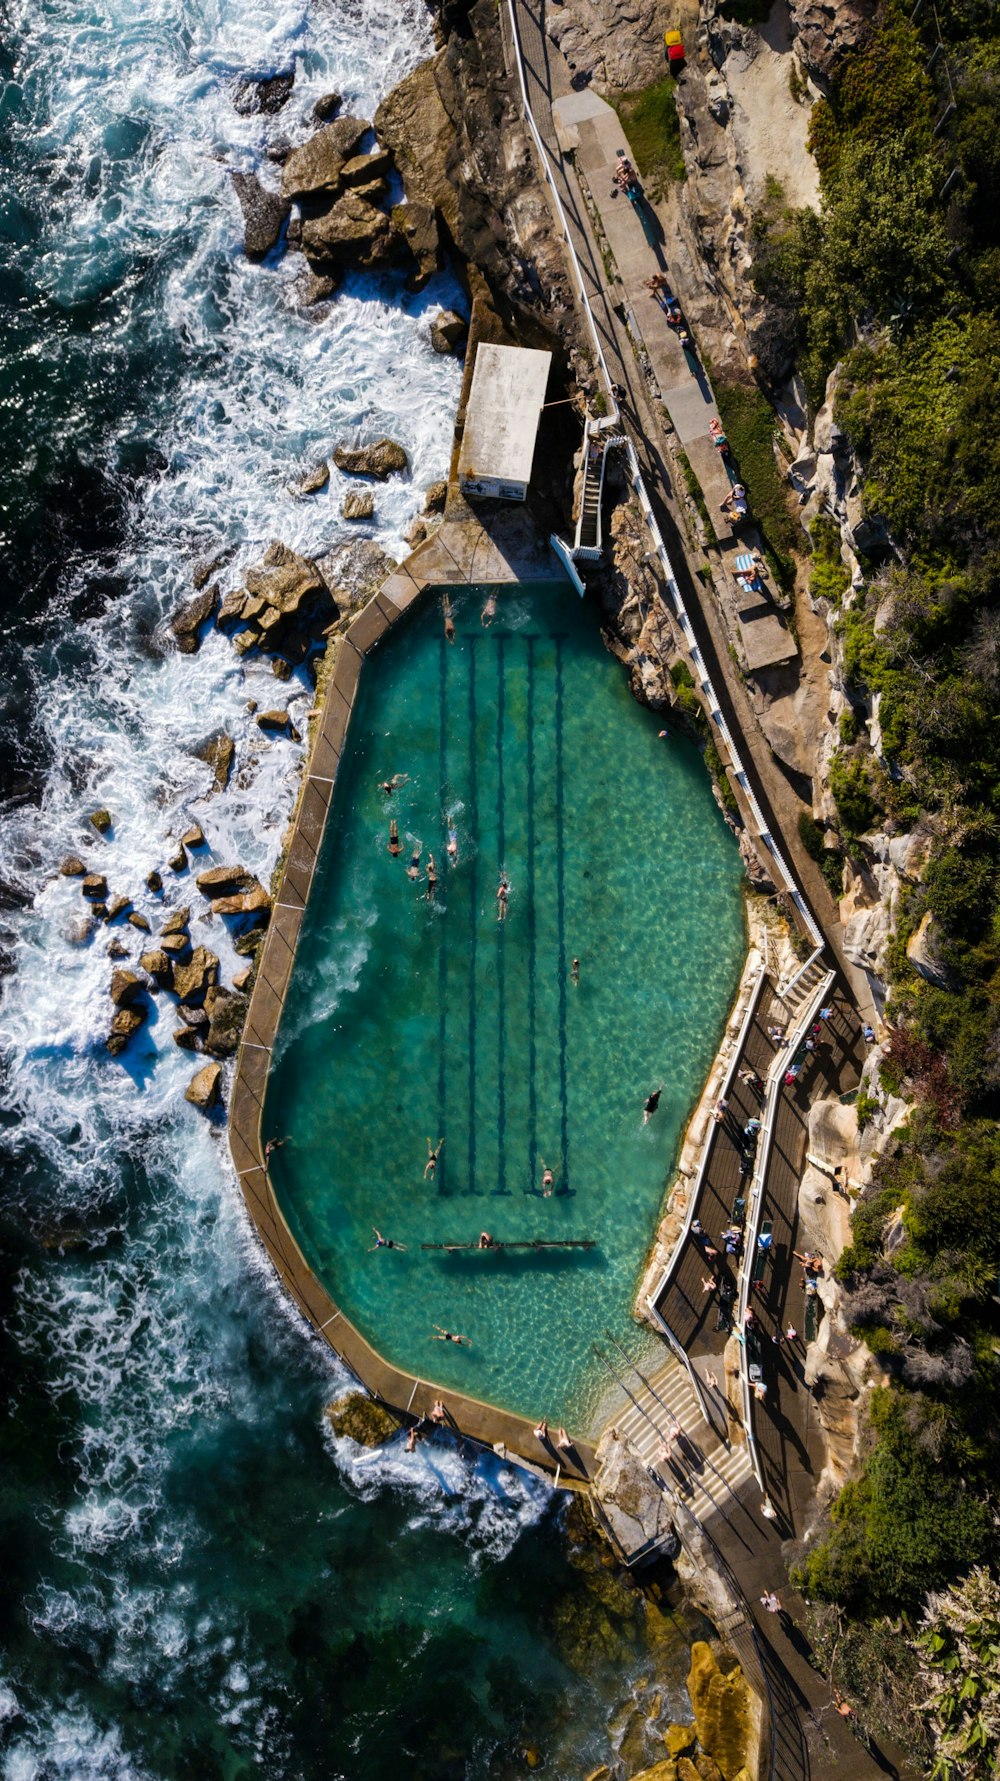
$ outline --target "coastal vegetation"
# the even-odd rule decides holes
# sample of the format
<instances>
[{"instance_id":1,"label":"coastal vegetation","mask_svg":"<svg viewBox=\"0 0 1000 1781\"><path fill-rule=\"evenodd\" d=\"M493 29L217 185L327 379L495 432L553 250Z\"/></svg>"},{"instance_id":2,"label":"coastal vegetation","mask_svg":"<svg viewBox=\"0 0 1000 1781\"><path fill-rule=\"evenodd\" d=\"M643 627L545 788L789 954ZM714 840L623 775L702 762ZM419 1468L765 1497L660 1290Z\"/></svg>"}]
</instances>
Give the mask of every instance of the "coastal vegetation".
<instances>
[{"instance_id":1,"label":"coastal vegetation","mask_svg":"<svg viewBox=\"0 0 1000 1781\"><path fill-rule=\"evenodd\" d=\"M863 1689L889 1615L917 1654L906 1711L919 1707L938 1744L938 1777L994 1774L996 1705L973 1667L964 1699L946 1685L958 1649L981 1649L987 1611L973 1602L961 1626L940 1630L942 1615L989 1585L1000 1559L993 1499L1000 1458L995 1411L1000 1334L996 1283L1000 1250L1000 736L995 714L1000 687L1000 446L995 422L1000 298L1000 20L985 0L946 0L934 10L885 1L866 41L847 58L812 115L811 140L823 183L821 213L790 211L773 191L754 228L755 285L771 301L756 343L761 378L774 384L796 368L813 409L825 400L860 470L864 517L854 531L865 583L851 590L828 521L813 527L813 591L835 606L849 708L829 774L843 847L859 871L870 861L872 831L913 838L890 960L889 1038L877 1080L865 1092L867 1119L878 1119L887 1096L902 1096L910 1111L883 1149L854 1217L853 1241L838 1265L849 1321L878 1358L884 1382L870 1397L859 1470L841 1493L797 1575L809 1598L840 1609L855 1630L840 1654L842 1683ZM931 1632L916 1630L928 1589L944 1592L927 1611ZM990 1696L986 1717L968 1706ZM820 835L802 838L818 858Z\"/></svg>"},{"instance_id":2,"label":"coastal vegetation","mask_svg":"<svg viewBox=\"0 0 1000 1781\"><path fill-rule=\"evenodd\" d=\"M685 166L680 141L680 121L676 103L675 84L670 77L642 89L624 93L612 100L622 122L637 169L649 188L650 196L657 200L672 181L682 181L685 177Z\"/></svg>"}]
</instances>

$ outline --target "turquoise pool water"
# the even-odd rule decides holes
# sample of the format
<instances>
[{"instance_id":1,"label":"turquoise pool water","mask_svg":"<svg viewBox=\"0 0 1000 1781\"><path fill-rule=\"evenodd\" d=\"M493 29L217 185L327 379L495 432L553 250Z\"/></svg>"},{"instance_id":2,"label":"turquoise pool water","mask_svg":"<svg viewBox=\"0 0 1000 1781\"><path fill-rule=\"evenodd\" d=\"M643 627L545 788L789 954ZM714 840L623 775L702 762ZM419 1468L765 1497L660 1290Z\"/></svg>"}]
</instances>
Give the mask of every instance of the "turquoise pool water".
<instances>
[{"instance_id":1,"label":"turquoise pool water","mask_svg":"<svg viewBox=\"0 0 1000 1781\"><path fill-rule=\"evenodd\" d=\"M276 1191L305 1254L338 1303L388 1359L426 1378L586 1434L610 1378L592 1349L610 1331L634 1351L642 1339L629 1314L679 1137L715 1050L744 956L739 860L695 748L677 736L658 740L659 721L632 701L622 672L602 647L594 610L562 582L498 589L495 622L482 626L483 589L450 590L457 640L444 640L440 598L433 596L367 661L277 1048L265 1119L267 1135L289 1137L271 1159ZM422 1243L474 1243L484 1228L497 1240L594 1240L594 1249L443 1253ZM435 1177L424 1178L428 1142L444 1138ZM369 1252L374 1226L407 1250ZM435 1341L433 1324L469 1337L469 1348ZM501 871L510 881L507 919L496 919ZM660 1108L644 1127L643 1100L662 1084ZM389 819L397 820L402 855L388 853ZM439 880L429 899L425 872L431 851ZM408 779L387 798L380 783L400 773ZM543 1164L554 1171L554 1192L542 1193ZM407 865L419 849L420 879L407 878ZM446 855L449 827L457 836L457 862Z\"/></svg>"}]
</instances>

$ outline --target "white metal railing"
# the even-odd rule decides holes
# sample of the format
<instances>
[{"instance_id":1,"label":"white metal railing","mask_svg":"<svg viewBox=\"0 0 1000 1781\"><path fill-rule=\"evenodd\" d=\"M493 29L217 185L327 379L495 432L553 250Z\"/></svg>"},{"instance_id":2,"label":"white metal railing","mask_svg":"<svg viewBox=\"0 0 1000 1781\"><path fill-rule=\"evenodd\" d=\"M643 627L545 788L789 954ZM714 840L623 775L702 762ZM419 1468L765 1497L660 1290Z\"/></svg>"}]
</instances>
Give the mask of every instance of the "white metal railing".
<instances>
[{"instance_id":1,"label":"white metal railing","mask_svg":"<svg viewBox=\"0 0 1000 1781\"><path fill-rule=\"evenodd\" d=\"M777 1050L766 1077L765 1108L758 1143L748 1202L743 1261L740 1274L737 1308L744 1429L752 1465L759 1484L764 1490L764 1483L753 1426L752 1403L745 1334L745 1320L752 1284L760 1222L775 1124L789 1058L793 1056L835 980L834 972L827 972L810 998L785 1047Z\"/></svg>"},{"instance_id":2,"label":"white metal railing","mask_svg":"<svg viewBox=\"0 0 1000 1781\"><path fill-rule=\"evenodd\" d=\"M599 559L602 553L601 516L607 457L607 447L610 442L599 427L595 427L592 418L588 417L585 424L583 447L584 451L583 476L573 550L573 558ZM592 545L583 543L583 528L587 518L587 494L594 481L592 455L594 448L595 435L599 436L597 448L600 454L600 466L597 488L595 516L595 537Z\"/></svg>"},{"instance_id":3,"label":"white metal railing","mask_svg":"<svg viewBox=\"0 0 1000 1781\"><path fill-rule=\"evenodd\" d=\"M647 1305L654 1310L662 1300L678 1264L689 1236L710 1159L718 1134L718 1125L714 1118L710 1122L696 1173L690 1188L684 1221L668 1261L652 1294L647 1296ZM749 1030L758 1008L766 979L765 968L761 965L719 1092L721 1099L728 1096L740 1059L743 1055Z\"/></svg>"}]
</instances>

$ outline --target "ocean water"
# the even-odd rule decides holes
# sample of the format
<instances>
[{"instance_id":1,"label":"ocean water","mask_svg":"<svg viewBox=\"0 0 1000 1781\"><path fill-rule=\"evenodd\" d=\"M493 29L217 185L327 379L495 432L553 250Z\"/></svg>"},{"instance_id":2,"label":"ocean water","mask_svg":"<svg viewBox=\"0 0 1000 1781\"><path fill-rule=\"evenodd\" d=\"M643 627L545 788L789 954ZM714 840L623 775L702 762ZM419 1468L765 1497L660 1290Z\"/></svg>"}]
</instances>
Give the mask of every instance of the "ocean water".
<instances>
[{"instance_id":1,"label":"ocean water","mask_svg":"<svg viewBox=\"0 0 1000 1781\"><path fill-rule=\"evenodd\" d=\"M339 440L390 432L408 447L413 474L379 490L373 534L391 551L447 459L459 367L430 353L429 317L460 294L447 277L415 298L394 281L351 281L323 316L298 312L295 261L248 267L228 169L259 167L269 139L305 136L315 96L333 88L363 112L431 46L420 0L257 5L246 0L28 0L6 12L0 109L0 528L4 542L0 610L0 895L3 1184L0 1308L5 1413L0 1426L0 1772L11 1781L165 1778L520 1775L533 1748L551 1774L578 1777L622 1746L621 1772L655 1755L655 1722L682 1706L688 1622L643 1601L567 1540L564 1506L536 1484L444 1445L370 1455L331 1438L323 1407L345 1382L289 1311L247 1226L229 1170L222 1121L207 1122L182 1100L191 1065L172 1043L166 1007L120 1061L108 1058L108 930L83 936L80 887L56 871L65 853L79 852L151 917L194 899L188 879L171 877L159 905L143 885L192 818L204 825L212 856L270 873L292 800L296 745L264 742L244 709L249 699L305 711L312 693L300 678L278 689L265 663L243 663L213 634L194 658L175 655L164 628L200 556L228 549L227 586L275 535L312 553L339 540L342 485L301 504L285 493L290 478ZM230 102L233 78L295 66L295 94L277 118L240 118ZM234 778L221 796L192 749L221 726L235 741ZM235 966L219 927L200 918L193 931ZM100 805L114 817L103 840L85 820ZM119 923L118 936L136 957L143 937Z\"/></svg>"}]
</instances>

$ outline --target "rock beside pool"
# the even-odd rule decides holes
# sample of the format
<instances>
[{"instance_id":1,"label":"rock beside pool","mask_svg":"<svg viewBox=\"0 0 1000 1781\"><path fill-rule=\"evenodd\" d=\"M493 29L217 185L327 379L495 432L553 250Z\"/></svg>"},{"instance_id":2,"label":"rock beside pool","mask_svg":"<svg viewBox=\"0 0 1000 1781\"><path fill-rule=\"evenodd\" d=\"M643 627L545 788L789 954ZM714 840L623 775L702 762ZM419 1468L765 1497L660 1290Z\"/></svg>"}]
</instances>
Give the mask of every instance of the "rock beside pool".
<instances>
[{"instance_id":1,"label":"rock beside pool","mask_svg":"<svg viewBox=\"0 0 1000 1781\"><path fill-rule=\"evenodd\" d=\"M76 855L69 855L64 859L59 868L60 874L64 876L85 876L87 869L85 863Z\"/></svg>"},{"instance_id":2,"label":"rock beside pool","mask_svg":"<svg viewBox=\"0 0 1000 1781\"><path fill-rule=\"evenodd\" d=\"M241 210L244 224L244 252L248 260L258 262L264 259L278 243L282 228L290 210L290 202L267 190L254 173L232 171L230 175Z\"/></svg>"},{"instance_id":3,"label":"rock beside pool","mask_svg":"<svg viewBox=\"0 0 1000 1781\"><path fill-rule=\"evenodd\" d=\"M443 480L432 483L427 489L422 512L426 515L443 513L446 505L448 490L448 483Z\"/></svg>"},{"instance_id":4,"label":"rock beside pool","mask_svg":"<svg viewBox=\"0 0 1000 1781\"><path fill-rule=\"evenodd\" d=\"M363 1446L375 1448L383 1444L397 1432L400 1426L399 1420L384 1406L361 1392L352 1392L330 1402L326 1407L326 1414L335 1435L348 1438Z\"/></svg>"},{"instance_id":5,"label":"rock beside pool","mask_svg":"<svg viewBox=\"0 0 1000 1781\"><path fill-rule=\"evenodd\" d=\"M246 890L229 895L214 898L211 903L212 914L225 916L246 915L260 915L270 910L271 904L270 895L260 882L256 880Z\"/></svg>"},{"instance_id":6,"label":"rock beside pool","mask_svg":"<svg viewBox=\"0 0 1000 1781\"><path fill-rule=\"evenodd\" d=\"M214 775L214 785L212 789L221 791L227 787L231 771L235 750L233 739L224 731L220 730L211 735L193 749L193 754L211 768Z\"/></svg>"},{"instance_id":7,"label":"rock beside pool","mask_svg":"<svg viewBox=\"0 0 1000 1781\"><path fill-rule=\"evenodd\" d=\"M219 987L208 992L206 1003L209 1013L208 1031L204 1034L204 1050L215 1057L224 1057L234 1054L238 1048L248 1006L248 999L245 995L235 994Z\"/></svg>"},{"instance_id":8,"label":"rock beside pool","mask_svg":"<svg viewBox=\"0 0 1000 1781\"><path fill-rule=\"evenodd\" d=\"M144 979L129 969L118 969L113 974L110 989L111 998L116 1007L120 1008L131 1005L145 992L146 986Z\"/></svg>"},{"instance_id":9,"label":"rock beside pool","mask_svg":"<svg viewBox=\"0 0 1000 1781\"><path fill-rule=\"evenodd\" d=\"M627 1552L635 1551L651 1542L665 1541L676 1550L676 1537L673 1532L669 1501L627 1444L609 1431L601 1440L597 1450L598 1469L594 1478L594 1489L617 1543Z\"/></svg>"},{"instance_id":10,"label":"rock beside pool","mask_svg":"<svg viewBox=\"0 0 1000 1781\"><path fill-rule=\"evenodd\" d=\"M221 1065L215 1062L206 1065L195 1074L185 1092L185 1100L204 1111L208 1111L216 1104L219 1098L221 1073Z\"/></svg>"},{"instance_id":11,"label":"rock beside pool","mask_svg":"<svg viewBox=\"0 0 1000 1781\"><path fill-rule=\"evenodd\" d=\"M351 116L342 116L328 124L288 157L282 171L281 196L288 199L298 199L336 191L339 187L343 166L355 155L370 127L370 123Z\"/></svg>"},{"instance_id":12,"label":"rock beside pool","mask_svg":"<svg viewBox=\"0 0 1000 1781\"><path fill-rule=\"evenodd\" d=\"M217 982L219 963L218 957L207 948L196 947L188 963L175 963L173 989L181 1002L201 1001L209 988Z\"/></svg>"},{"instance_id":13,"label":"rock beside pool","mask_svg":"<svg viewBox=\"0 0 1000 1781\"><path fill-rule=\"evenodd\" d=\"M466 338L468 330L465 320L456 311L441 309L431 325L431 345L434 352L442 356L456 353Z\"/></svg>"},{"instance_id":14,"label":"rock beside pool","mask_svg":"<svg viewBox=\"0 0 1000 1781\"><path fill-rule=\"evenodd\" d=\"M276 114L286 103L294 87L295 73L294 68L271 76L240 76L233 89L232 102L235 110L242 116L261 114Z\"/></svg>"},{"instance_id":15,"label":"rock beside pool","mask_svg":"<svg viewBox=\"0 0 1000 1781\"><path fill-rule=\"evenodd\" d=\"M739 1665L725 1673L721 1670L712 1648L705 1641L697 1641L692 1645L688 1689L694 1713L699 1745L725 1776L737 1777L741 1772L748 1772L754 1744L752 1701L748 1685Z\"/></svg>"},{"instance_id":16,"label":"rock beside pool","mask_svg":"<svg viewBox=\"0 0 1000 1781\"><path fill-rule=\"evenodd\" d=\"M197 875L196 884L199 891L210 897L224 896L248 890L257 882L254 874L241 864L211 867Z\"/></svg>"},{"instance_id":17,"label":"rock beside pool","mask_svg":"<svg viewBox=\"0 0 1000 1781\"><path fill-rule=\"evenodd\" d=\"M404 471L408 468L408 457L403 447L391 438L383 437L370 444L357 447L338 446L334 453L334 462L339 469L347 473L369 475L384 481L393 473Z\"/></svg>"}]
</instances>

